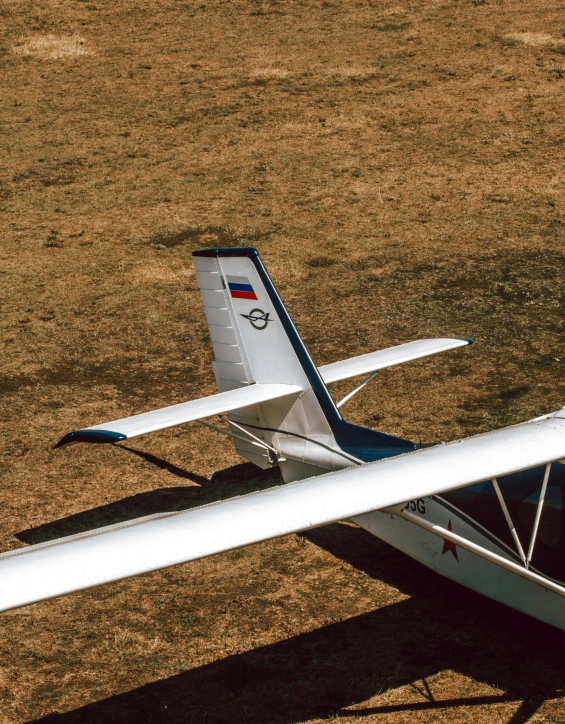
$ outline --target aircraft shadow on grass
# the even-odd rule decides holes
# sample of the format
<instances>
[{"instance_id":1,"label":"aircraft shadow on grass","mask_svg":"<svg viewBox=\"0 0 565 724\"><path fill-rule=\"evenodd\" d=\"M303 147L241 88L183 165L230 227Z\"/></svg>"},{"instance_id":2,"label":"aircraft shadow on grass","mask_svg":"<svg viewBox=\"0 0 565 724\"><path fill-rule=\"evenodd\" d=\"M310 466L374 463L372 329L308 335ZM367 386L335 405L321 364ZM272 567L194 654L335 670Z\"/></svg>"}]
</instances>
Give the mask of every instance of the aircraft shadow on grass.
<instances>
[{"instance_id":1,"label":"aircraft shadow on grass","mask_svg":"<svg viewBox=\"0 0 565 724\"><path fill-rule=\"evenodd\" d=\"M564 696L562 656L565 634L437 576L364 531L341 523L306 532L306 538L354 567L401 590L409 599L298 636L215 662L61 714L54 713L35 721L45 724L84 724L106 722L210 722L222 724L240 721L250 724L292 724L309 719L346 716L360 718L379 715L506 703L517 705L507 724L520 724L529 720L546 700ZM258 473L251 464L238 465L213 476L209 481L141 451L124 448L180 477L199 483L201 487L175 487L145 493L20 533L16 537L31 544L148 514L182 509L278 484L277 472ZM429 678L446 669L455 671L503 691L499 694L435 701ZM409 684L422 696L419 702L349 709L382 693Z\"/></svg>"},{"instance_id":2,"label":"aircraft shadow on grass","mask_svg":"<svg viewBox=\"0 0 565 724\"><path fill-rule=\"evenodd\" d=\"M23 542L32 545L79 533L96 528L119 523L148 515L189 509L227 498L260 490L280 484L280 474L278 470L258 471L257 467L250 463L240 464L214 474L210 479L186 470L147 452L123 445L116 447L140 458L151 464L167 471L174 476L198 484L190 486L163 488L134 495L124 499L16 533L14 537Z\"/></svg>"}]
</instances>

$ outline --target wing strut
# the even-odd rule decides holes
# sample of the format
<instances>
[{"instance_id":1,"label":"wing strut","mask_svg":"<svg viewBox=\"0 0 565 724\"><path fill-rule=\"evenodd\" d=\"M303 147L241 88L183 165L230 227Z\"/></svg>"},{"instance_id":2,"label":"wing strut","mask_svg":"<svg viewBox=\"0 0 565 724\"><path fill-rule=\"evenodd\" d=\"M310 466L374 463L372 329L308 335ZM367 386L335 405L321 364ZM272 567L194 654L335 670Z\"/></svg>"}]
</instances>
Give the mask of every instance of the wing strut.
<instances>
[{"instance_id":1,"label":"wing strut","mask_svg":"<svg viewBox=\"0 0 565 724\"><path fill-rule=\"evenodd\" d=\"M496 478L492 478L492 483L493 485L511 534L521 559L525 567L528 568L527 560L520 541L503 496Z\"/></svg>"},{"instance_id":2,"label":"wing strut","mask_svg":"<svg viewBox=\"0 0 565 724\"><path fill-rule=\"evenodd\" d=\"M525 554L509 511L496 478L492 478L492 483L511 534L516 546L517 551L526 569L529 569L536 540L544 504L548 481L552 463L546 464L543 482L538 503L527 555Z\"/></svg>"},{"instance_id":3,"label":"wing strut","mask_svg":"<svg viewBox=\"0 0 565 724\"><path fill-rule=\"evenodd\" d=\"M281 453L274 448L239 425L228 418L224 418L224 416L219 416L224 420L234 427L250 437L254 441L256 441L251 444L262 446L275 454L277 462L283 462L287 459L281 455Z\"/></svg>"},{"instance_id":4,"label":"wing strut","mask_svg":"<svg viewBox=\"0 0 565 724\"><path fill-rule=\"evenodd\" d=\"M251 442L251 444L261 448L267 452L268 456L272 450L276 454L276 450L262 441L258 442L251 441L247 438L228 431L216 425L200 420L194 421L199 425L216 431L228 437L240 440L247 443ZM219 416L223 419L223 416ZM254 439L258 441L258 438Z\"/></svg>"},{"instance_id":5,"label":"wing strut","mask_svg":"<svg viewBox=\"0 0 565 724\"><path fill-rule=\"evenodd\" d=\"M544 503L547 486L552 463L547 463L545 471L544 478L536 512L536 515L528 552L526 560L526 567L528 568L532 558L535 543Z\"/></svg>"},{"instance_id":6,"label":"wing strut","mask_svg":"<svg viewBox=\"0 0 565 724\"><path fill-rule=\"evenodd\" d=\"M370 382L376 377L379 371L377 370L371 374L356 388L339 401L336 405L337 408L339 408L346 402L350 399L362 389Z\"/></svg>"},{"instance_id":7,"label":"wing strut","mask_svg":"<svg viewBox=\"0 0 565 724\"><path fill-rule=\"evenodd\" d=\"M389 511L416 525L471 552L496 565L535 583L565 598L565 587L559 585L551 580L529 570L462 537L438 525L433 524L424 519L405 510L399 511Z\"/></svg>"}]
</instances>

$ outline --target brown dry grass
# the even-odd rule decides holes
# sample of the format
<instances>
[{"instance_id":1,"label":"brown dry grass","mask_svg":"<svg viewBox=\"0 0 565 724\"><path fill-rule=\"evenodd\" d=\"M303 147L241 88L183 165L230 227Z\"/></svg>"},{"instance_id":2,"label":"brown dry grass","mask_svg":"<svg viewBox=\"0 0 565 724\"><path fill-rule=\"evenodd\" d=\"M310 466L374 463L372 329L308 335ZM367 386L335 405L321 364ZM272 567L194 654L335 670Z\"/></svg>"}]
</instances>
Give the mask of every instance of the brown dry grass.
<instances>
[{"instance_id":1,"label":"brown dry grass","mask_svg":"<svg viewBox=\"0 0 565 724\"><path fill-rule=\"evenodd\" d=\"M207 333L190 258L192 249L212 245L257 245L319 364L426 335L474 337L473 348L385 373L373 388L345 409L352 420L434 442L493 428L558 408L564 402L564 90L563 17L560 3L518 0L414 2L181 2L11 1L1 6L2 126L0 166L2 343L1 546L5 549L160 510L179 509L278 483L276 474L257 474L210 432L191 427L159 433L120 448L78 447L52 452L51 444L66 430L214 392ZM0 645L0 721L101 722L318 722L337 717L350 722L483 722L564 721L562 635L429 575L414 563L348 525L338 525L3 615ZM36 40L81 38L90 55L42 56Z\"/></svg>"}]
</instances>

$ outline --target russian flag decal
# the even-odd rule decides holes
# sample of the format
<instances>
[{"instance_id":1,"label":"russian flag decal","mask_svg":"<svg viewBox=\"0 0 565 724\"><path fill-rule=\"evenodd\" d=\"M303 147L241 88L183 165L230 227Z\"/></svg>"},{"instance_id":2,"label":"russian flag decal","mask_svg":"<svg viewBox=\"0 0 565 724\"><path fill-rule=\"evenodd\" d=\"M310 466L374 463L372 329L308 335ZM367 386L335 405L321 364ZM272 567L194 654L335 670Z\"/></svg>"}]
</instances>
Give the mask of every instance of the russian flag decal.
<instances>
[{"instance_id":1,"label":"russian flag decal","mask_svg":"<svg viewBox=\"0 0 565 724\"><path fill-rule=\"evenodd\" d=\"M247 277L233 276L227 275L226 278L227 285L232 298L255 300L258 299L248 278Z\"/></svg>"}]
</instances>

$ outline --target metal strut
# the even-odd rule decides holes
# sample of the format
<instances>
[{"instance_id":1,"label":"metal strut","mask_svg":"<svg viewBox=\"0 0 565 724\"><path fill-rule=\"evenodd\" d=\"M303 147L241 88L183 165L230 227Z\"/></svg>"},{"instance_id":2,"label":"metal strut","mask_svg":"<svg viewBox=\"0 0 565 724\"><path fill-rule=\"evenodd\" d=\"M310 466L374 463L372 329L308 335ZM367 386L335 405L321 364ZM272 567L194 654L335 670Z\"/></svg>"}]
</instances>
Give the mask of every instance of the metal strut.
<instances>
[{"instance_id":1,"label":"metal strut","mask_svg":"<svg viewBox=\"0 0 565 724\"><path fill-rule=\"evenodd\" d=\"M192 421L197 424L214 430L226 436L246 442L261 448L265 450L269 453L274 453L276 457L276 462L285 462L288 458L299 462L303 462L301 459L287 454L285 458L281 453L261 439L255 436L246 429L226 418L222 415L218 415L223 421L227 422L243 432L248 437L244 437L235 433L221 428L213 424L198 420ZM349 461L359 465L364 464L361 460L345 453L341 450L331 448L315 440L287 431L282 431L272 430L275 432L284 432L284 434L298 437L304 439L344 458ZM269 454L270 463L274 463Z\"/></svg>"},{"instance_id":2,"label":"metal strut","mask_svg":"<svg viewBox=\"0 0 565 724\"><path fill-rule=\"evenodd\" d=\"M519 554L525 567L528 568L527 560L525 555L516 530L507 507L501 492L498 482L496 478L492 478L492 482L503 512L507 523Z\"/></svg>"},{"instance_id":3,"label":"metal strut","mask_svg":"<svg viewBox=\"0 0 565 724\"><path fill-rule=\"evenodd\" d=\"M336 405L337 408L339 408L356 394L364 387L373 379L378 375L378 370L370 375L356 388L339 401Z\"/></svg>"},{"instance_id":4,"label":"metal strut","mask_svg":"<svg viewBox=\"0 0 565 724\"><path fill-rule=\"evenodd\" d=\"M452 542L458 546L467 550L498 566L516 574L521 577L531 581L565 598L565 588L560 585L513 562L442 527L431 523L424 519L405 510L398 511L391 508L390 512L432 533Z\"/></svg>"},{"instance_id":5,"label":"metal strut","mask_svg":"<svg viewBox=\"0 0 565 724\"><path fill-rule=\"evenodd\" d=\"M262 447L274 453L276 457L277 462L283 462L287 459L281 455L277 450L236 423L227 418L222 415L219 415L220 418L250 437L256 442L251 443L261 447Z\"/></svg>"},{"instance_id":6,"label":"metal strut","mask_svg":"<svg viewBox=\"0 0 565 724\"><path fill-rule=\"evenodd\" d=\"M265 444L261 444L252 442L248 439L210 423L199 420L195 420L194 422L199 425L209 428L231 438L237 439L255 445L264 449L269 450Z\"/></svg>"},{"instance_id":7,"label":"metal strut","mask_svg":"<svg viewBox=\"0 0 565 724\"><path fill-rule=\"evenodd\" d=\"M551 468L552 463L551 462L546 465L542 487L537 507L536 514L526 561L526 568L528 568L532 558L538 530L545 498L546 491Z\"/></svg>"}]
</instances>

